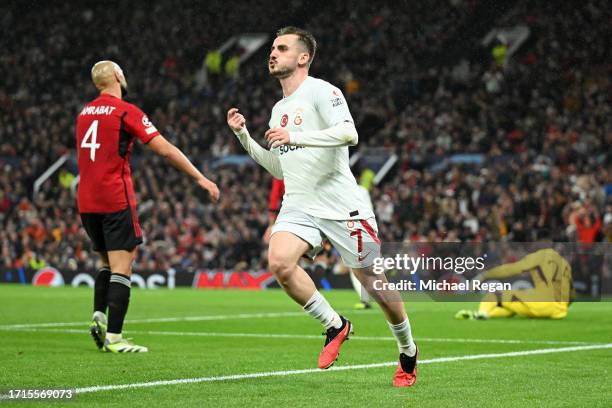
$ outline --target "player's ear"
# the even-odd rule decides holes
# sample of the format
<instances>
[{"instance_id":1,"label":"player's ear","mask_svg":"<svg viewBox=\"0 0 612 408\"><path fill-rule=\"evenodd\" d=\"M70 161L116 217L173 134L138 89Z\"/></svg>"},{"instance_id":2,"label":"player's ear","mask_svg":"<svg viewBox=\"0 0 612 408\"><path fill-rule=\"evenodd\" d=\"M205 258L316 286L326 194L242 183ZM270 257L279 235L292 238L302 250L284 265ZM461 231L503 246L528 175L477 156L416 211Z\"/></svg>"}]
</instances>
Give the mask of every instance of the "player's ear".
<instances>
[{"instance_id":1,"label":"player's ear","mask_svg":"<svg viewBox=\"0 0 612 408\"><path fill-rule=\"evenodd\" d=\"M120 83L122 82L122 78L123 76L121 72L119 70L115 69L114 71L113 69L114 76L117 82Z\"/></svg>"},{"instance_id":2,"label":"player's ear","mask_svg":"<svg viewBox=\"0 0 612 408\"><path fill-rule=\"evenodd\" d=\"M125 79L123 72L123 70L116 64L114 64L113 68L113 72L114 76L117 81L117 82L121 84Z\"/></svg>"},{"instance_id":3,"label":"player's ear","mask_svg":"<svg viewBox=\"0 0 612 408\"><path fill-rule=\"evenodd\" d=\"M308 65L309 59L310 59L310 55L307 53L300 53L300 54L298 58L298 64L301 65L299 66Z\"/></svg>"}]
</instances>

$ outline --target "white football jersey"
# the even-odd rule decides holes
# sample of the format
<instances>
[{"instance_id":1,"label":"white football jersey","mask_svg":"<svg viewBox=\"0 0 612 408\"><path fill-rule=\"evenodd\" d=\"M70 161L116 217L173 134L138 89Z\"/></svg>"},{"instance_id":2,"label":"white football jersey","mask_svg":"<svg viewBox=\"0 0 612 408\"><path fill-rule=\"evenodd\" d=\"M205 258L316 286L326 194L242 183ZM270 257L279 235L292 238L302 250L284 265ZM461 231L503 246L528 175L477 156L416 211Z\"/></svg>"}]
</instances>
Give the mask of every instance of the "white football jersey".
<instances>
[{"instance_id":1,"label":"white football jersey","mask_svg":"<svg viewBox=\"0 0 612 408\"><path fill-rule=\"evenodd\" d=\"M337 220L366 219L375 216L364 197L349 167L349 146L329 147L309 147L285 145L272 149L272 153L279 157L285 184L285 192L282 207L298 208L310 215L325 219ZM282 127L291 132L316 131L326 129L346 121L354 123L342 91L326 81L309 76L291 95L280 100L273 108L269 124L270 128Z\"/></svg>"}]
</instances>

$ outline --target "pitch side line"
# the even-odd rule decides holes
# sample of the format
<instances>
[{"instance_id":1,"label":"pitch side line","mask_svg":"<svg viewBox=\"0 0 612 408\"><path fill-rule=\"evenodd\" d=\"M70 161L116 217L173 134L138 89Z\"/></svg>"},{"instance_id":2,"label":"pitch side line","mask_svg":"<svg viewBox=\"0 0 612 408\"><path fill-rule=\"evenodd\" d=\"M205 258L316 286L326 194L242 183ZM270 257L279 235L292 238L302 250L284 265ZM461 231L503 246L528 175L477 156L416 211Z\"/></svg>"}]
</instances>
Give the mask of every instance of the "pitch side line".
<instances>
[{"instance_id":1,"label":"pitch side line","mask_svg":"<svg viewBox=\"0 0 612 408\"><path fill-rule=\"evenodd\" d=\"M179 317L157 318L126 320L125 323L151 323L168 322L191 321L208 321L223 320L240 319L263 318L302 316L306 317L309 316L302 312L271 312L267 313L238 314L228 315L214 315L192 316ZM0 329L29 328L60 327L87 325L90 322L52 322L50 323L14 324L4 325L0 325Z\"/></svg>"},{"instance_id":2,"label":"pitch side line","mask_svg":"<svg viewBox=\"0 0 612 408\"><path fill-rule=\"evenodd\" d=\"M290 317L309 317L303 311L299 312L267 312L244 314L218 315L185 316L177 317L155 318L138 319L126 320L125 323L160 323L169 322L192 321L206 321L225 320L240 319L263 318ZM0 330L19 328L34 328L57 327L63 327L89 325L90 321L85 322L54 322L40 323L12 324L0 325ZM372 312L372 310L354 310L350 313L363 314L367 314ZM344 312L338 309L339 314Z\"/></svg>"},{"instance_id":3,"label":"pitch side line","mask_svg":"<svg viewBox=\"0 0 612 408\"><path fill-rule=\"evenodd\" d=\"M129 330L124 333L128 335L136 334L141 335L165 336L210 337L234 337L257 338L280 339L305 339L322 340L322 335L291 334L269 333L242 333L220 332L188 332L166 331ZM600 345L601 343L574 341L532 340L506 339L480 339L458 338L444 338L418 337L417 341L434 342L463 343L517 344L535 344L558 345ZM0 328L0 330L10 331L31 332L56 333L75 334L82 334L86 331L79 329L60 329L16 328L4 329ZM378 341L395 341L395 338L390 336L351 336L351 340Z\"/></svg>"},{"instance_id":4,"label":"pitch side line","mask_svg":"<svg viewBox=\"0 0 612 408\"><path fill-rule=\"evenodd\" d=\"M391 366L395 366L397 361L380 363L354 365L333 367L327 370L311 369L280 371L263 372L246 374L238 374L230 375L155 381L127 384L105 385L77 388L75 393L82 394L113 390L143 388L169 385L188 384L210 382L231 381L247 379L286 376L304 374L324 373L340 371L386 367ZM539 349L524 351L456 356L435 358L426 360L419 361L419 364L431 364L473 360L513 357L592 350L605 349L612 348L612 343L607 344L556 348Z\"/></svg>"},{"instance_id":5,"label":"pitch side line","mask_svg":"<svg viewBox=\"0 0 612 408\"><path fill-rule=\"evenodd\" d=\"M185 316L179 317L153 318L125 320L125 323L159 323L170 322L193 321L206 321L225 320L240 319L263 318L290 317L309 317L303 311L299 312L267 312L244 314L218 315ZM12 324L0 325L0 330L19 328L34 328L57 327L66 327L88 325L90 321L85 322L54 322L40 323ZM370 313L372 310L355 310L350 313L365 314ZM343 313L339 309L338 313Z\"/></svg>"}]
</instances>

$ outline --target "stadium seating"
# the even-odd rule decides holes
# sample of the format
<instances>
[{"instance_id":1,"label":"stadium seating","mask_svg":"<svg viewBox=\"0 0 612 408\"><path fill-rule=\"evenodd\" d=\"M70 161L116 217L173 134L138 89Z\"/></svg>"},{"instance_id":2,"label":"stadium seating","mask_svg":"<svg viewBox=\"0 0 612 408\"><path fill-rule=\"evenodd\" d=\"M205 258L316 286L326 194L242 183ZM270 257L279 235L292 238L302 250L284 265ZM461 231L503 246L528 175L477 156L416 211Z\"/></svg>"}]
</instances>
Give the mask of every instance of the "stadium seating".
<instances>
[{"instance_id":1,"label":"stadium seating","mask_svg":"<svg viewBox=\"0 0 612 408\"><path fill-rule=\"evenodd\" d=\"M197 90L194 77L208 51L237 31L271 31L290 20L313 31L321 47L310 72L343 88L360 132L360 147L383 146L401 158L395 168L371 193L383 241L423 240L436 241L475 240L612 240L612 172L610 148L612 144L610 65L605 58L612 35L608 12L593 0L578 4L515 2L498 11L476 1L437 1L427 7L418 2L399 16L390 3L373 6L361 3L339 21L342 4L318 2L317 12L305 13L300 2L279 13L268 13L273 1L209 13L190 3L162 2L146 12L132 3L113 9L98 4L81 13L71 13L70 5L42 4L32 13L28 2L0 6L3 21L11 27L0 40L4 51L0 59L0 246L2 267L36 266L43 262L64 269L91 269L95 260L77 215L75 198L54 174L34 197L32 182L61 155L74 149L74 119L80 107L95 95L88 69L99 59L114 59L123 66L131 90L128 99L142 107L161 132L190 156L221 187L222 201L213 206L192 182L140 147L133 158L133 174L140 203L156 203L140 215L146 239L139 252L136 268L176 270L265 268L265 244L260 240L267 225L267 199L270 176L255 165L216 165L225 156L244 153L224 122L228 107L237 105L246 116L252 136L263 137L274 102L281 96L278 85L266 74L264 49L240 68L240 75ZM478 44L482 32L471 27L510 26L524 24L533 31L529 41L502 67ZM548 8L561 7L575 18L567 19ZM223 25L209 19L210 15L224 15ZM391 16L402 19L401 23L384 24ZM471 32L457 44L457 33ZM107 30L108 26L122 26L123 30Z\"/></svg>"}]
</instances>

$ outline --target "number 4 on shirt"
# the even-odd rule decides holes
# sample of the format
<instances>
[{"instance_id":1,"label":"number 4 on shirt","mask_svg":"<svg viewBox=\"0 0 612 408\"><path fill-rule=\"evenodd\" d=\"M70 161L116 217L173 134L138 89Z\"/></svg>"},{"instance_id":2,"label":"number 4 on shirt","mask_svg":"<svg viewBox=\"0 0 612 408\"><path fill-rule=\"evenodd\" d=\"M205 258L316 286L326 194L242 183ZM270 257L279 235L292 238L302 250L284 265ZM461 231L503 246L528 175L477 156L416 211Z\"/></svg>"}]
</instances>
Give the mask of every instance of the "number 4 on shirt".
<instances>
[{"instance_id":1,"label":"number 4 on shirt","mask_svg":"<svg viewBox=\"0 0 612 408\"><path fill-rule=\"evenodd\" d=\"M88 129L81 143L80 148L90 148L90 158L93 163L95 160L96 150L100 148L101 144L97 143L97 138L98 120L94 120Z\"/></svg>"}]
</instances>

